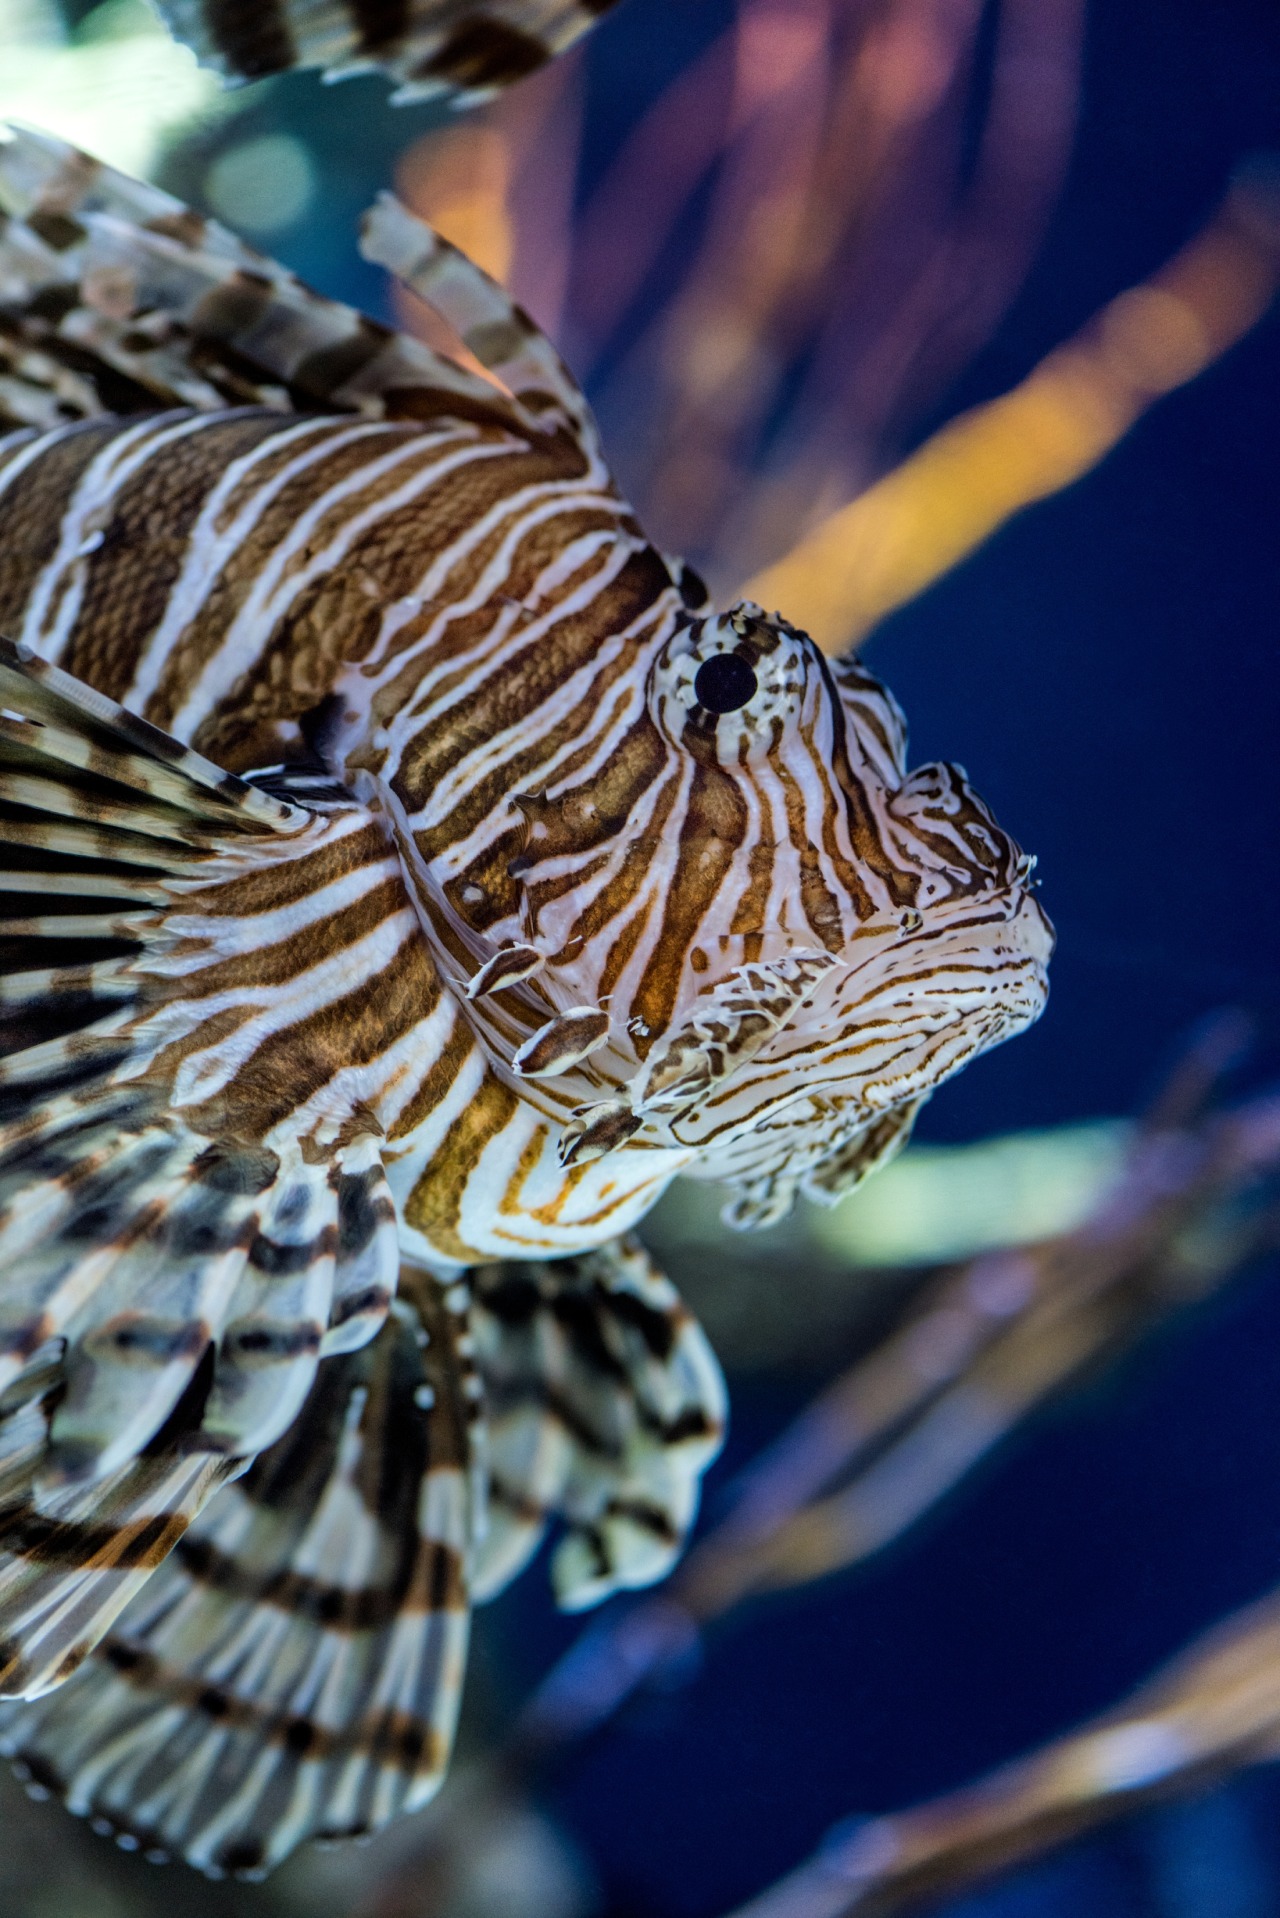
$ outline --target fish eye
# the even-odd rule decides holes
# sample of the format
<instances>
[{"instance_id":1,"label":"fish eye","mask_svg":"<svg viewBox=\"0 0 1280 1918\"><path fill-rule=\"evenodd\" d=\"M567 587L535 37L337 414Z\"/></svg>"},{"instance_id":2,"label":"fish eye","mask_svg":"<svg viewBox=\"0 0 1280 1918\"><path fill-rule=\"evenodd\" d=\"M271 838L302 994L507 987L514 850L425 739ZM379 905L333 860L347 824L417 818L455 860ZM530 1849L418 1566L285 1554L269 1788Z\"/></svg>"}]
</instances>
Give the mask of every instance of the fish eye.
<instances>
[{"instance_id":1,"label":"fish eye","mask_svg":"<svg viewBox=\"0 0 1280 1918\"><path fill-rule=\"evenodd\" d=\"M736 652L718 652L705 659L697 670L694 682L694 691L697 701L706 711L716 714L724 714L736 711L747 705L758 690L757 677L751 665Z\"/></svg>"}]
</instances>

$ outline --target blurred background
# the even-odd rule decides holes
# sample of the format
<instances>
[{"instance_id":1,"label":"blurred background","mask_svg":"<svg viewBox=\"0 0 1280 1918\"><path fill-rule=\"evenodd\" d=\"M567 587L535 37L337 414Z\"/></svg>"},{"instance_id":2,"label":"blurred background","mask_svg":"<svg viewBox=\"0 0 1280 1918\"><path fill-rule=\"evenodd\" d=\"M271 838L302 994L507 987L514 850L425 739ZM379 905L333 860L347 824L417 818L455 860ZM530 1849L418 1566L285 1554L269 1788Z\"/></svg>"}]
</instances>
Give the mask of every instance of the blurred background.
<instances>
[{"instance_id":1,"label":"blurred background","mask_svg":"<svg viewBox=\"0 0 1280 1918\"><path fill-rule=\"evenodd\" d=\"M383 82L297 76L224 92L131 0L0 0L0 113L44 124L215 214L328 292L411 327L423 322L355 253L358 213L388 183L518 293L588 386L615 469L651 532L728 595L749 582L833 649L858 641L907 709L914 759L957 759L1038 866L1059 938L1049 1013L1029 1035L971 1067L927 1108L908 1155L844 1205L744 1239L725 1232L705 1187L675 1191L648 1233L721 1353L733 1397L731 1442L708 1482L702 1545L665 1596L612 1603L595 1623L558 1617L538 1569L477 1618L459 1765L437 1808L361 1850L306 1853L265 1886L219 1886L120 1853L9 1780L0 1791L0 1912L22 1918L183 1912L417 1918L803 1918L926 1907L963 1918L1255 1918L1280 1909L1280 1661L1280 1181L1279 386L1274 298L1280 257L1280 11L1260 0L627 0L569 57L472 115L390 105Z\"/></svg>"}]
</instances>

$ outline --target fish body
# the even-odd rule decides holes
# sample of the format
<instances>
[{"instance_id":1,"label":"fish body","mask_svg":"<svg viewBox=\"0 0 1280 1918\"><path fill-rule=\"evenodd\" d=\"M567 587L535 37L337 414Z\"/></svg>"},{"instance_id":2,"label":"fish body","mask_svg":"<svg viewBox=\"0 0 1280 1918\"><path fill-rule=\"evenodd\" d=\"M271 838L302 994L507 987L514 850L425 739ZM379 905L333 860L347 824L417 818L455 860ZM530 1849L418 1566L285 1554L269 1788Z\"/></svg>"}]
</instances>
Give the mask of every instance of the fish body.
<instances>
[{"instance_id":1,"label":"fish body","mask_svg":"<svg viewBox=\"0 0 1280 1918\"><path fill-rule=\"evenodd\" d=\"M176 203L35 134L16 134L0 162L0 798L9 864L0 1078L0 1664L8 1745L35 1776L134 1841L214 1870L263 1870L307 1834L366 1831L430 1795L447 1758L471 1601L500 1588L558 1521L557 1594L571 1607L662 1574L679 1548L724 1423L723 1383L703 1337L628 1231L677 1172L724 1180L736 1224L769 1223L801 1192L829 1203L899 1147L935 1085L1040 1012L1051 939L1024 857L953 766L907 769L902 714L857 661L829 661L781 616L747 604L717 612L693 574L652 547L610 478L585 401L546 340L485 276L388 199L366 225L365 250L432 303L467 351L454 360L325 300Z\"/></svg>"}]
</instances>

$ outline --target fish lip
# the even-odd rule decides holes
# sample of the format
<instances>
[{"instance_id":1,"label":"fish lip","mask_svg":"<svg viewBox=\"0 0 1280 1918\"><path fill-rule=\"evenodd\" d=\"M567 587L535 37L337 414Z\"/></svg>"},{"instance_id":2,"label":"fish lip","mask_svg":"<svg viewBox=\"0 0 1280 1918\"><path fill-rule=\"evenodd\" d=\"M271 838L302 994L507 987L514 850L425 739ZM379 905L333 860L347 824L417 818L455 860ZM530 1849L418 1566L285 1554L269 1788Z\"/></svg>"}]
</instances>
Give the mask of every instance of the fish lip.
<instances>
[{"instance_id":1,"label":"fish lip","mask_svg":"<svg viewBox=\"0 0 1280 1918\"><path fill-rule=\"evenodd\" d=\"M753 1059L741 1061L715 1088L715 1103L728 1096L750 1076L754 1066L777 1062L814 1012L814 999L834 995L833 1018L843 989L850 979L864 975L868 966L884 964L888 954L901 955L955 935L962 928L967 907L975 931L988 929L1017 965L994 992L994 999L1022 1001L1023 1017L1001 1036L1007 1038L1039 1018L1048 997L1048 963L1056 943L1056 933L1033 890L1019 879L955 901L959 915L945 913L908 934L887 919L879 937L847 943L824 979L817 983L814 994L796 1006ZM924 1037L923 1085L889 1090L871 1078L856 1094L871 1118L946 1081L953 1073L946 1070L934 1079L928 1063L935 1049ZM678 1147L697 1147L697 1141L686 1138L685 1127L698 1121L687 1111L658 1112L647 1113L644 1128L668 1133ZM775 1111L809 1096L812 1088L804 1084L782 1101ZM756 1120L744 1121L742 1131L750 1131Z\"/></svg>"},{"instance_id":2,"label":"fish lip","mask_svg":"<svg viewBox=\"0 0 1280 1918\"><path fill-rule=\"evenodd\" d=\"M1034 891L1019 881L996 888L980 902L988 908L991 922L1000 927L1000 943L1012 949L1017 961L1015 977L1022 989L1013 991L1014 980L1008 980L993 995L1000 1000L1037 998L1036 1009L1003 1036L1007 1039L1039 1019L1049 999L1048 967L1057 943L1057 932ZM885 957L886 945L878 940L830 975L828 987L838 993L843 983ZM890 1095L872 1079L860 1089L857 1097L867 1105L869 1116L876 1116L918 1093L895 1091ZM943 938L957 929L953 920L931 926L927 920L919 931L901 936L893 949L900 953ZM812 1007L811 1002L797 1009L763 1049L762 1058L767 1060L776 1047L784 1047ZM927 1090L933 1090L953 1075L947 1071Z\"/></svg>"},{"instance_id":3,"label":"fish lip","mask_svg":"<svg viewBox=\"0 0 1280 1918\"><path fill-rule=\"evenodd\" d=\"M1006 937L1031 961L1045 971L1059 941L1056 929L1033 889L1020 882L993 887L989 892L970 895L955 902L961 908L983 908L982 916L968 923L981 924L983 919L1006 928ZM918 928L908 931L887 922L880 928L869 926L845 945L840 955L841 971L832 978L840 982L884 960L887 948L901 954L954 936L958 921L944 910L942 916L926 917ZM803 1016L799 1008L793 1017Z\"/></svg>"}]
</instances>

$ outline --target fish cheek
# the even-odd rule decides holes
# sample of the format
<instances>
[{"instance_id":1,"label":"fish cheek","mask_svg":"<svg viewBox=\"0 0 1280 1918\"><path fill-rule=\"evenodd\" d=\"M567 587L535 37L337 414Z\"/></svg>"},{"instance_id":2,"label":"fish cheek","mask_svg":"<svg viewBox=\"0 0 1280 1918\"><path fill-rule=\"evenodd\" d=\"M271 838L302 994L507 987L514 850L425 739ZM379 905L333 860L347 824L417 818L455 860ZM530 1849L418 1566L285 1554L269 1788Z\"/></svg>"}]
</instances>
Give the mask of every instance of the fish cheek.
<instances>
[{"instance_id":1,"label":"fish cheek","mask_svg":"<svg viewBox=\"0 0 1280 1918\"><path fill-rule=\"evenodd\" d=\"M695 947L714 948L718 931L728 932L734 911L723 899L724 888L736 854L747 834L749 813L737 782L716 766L699 766L691 780L659 936L628 1011L644 1028L636 1042L642 1058L671 1023L687 982L697 979L690 958Z\"/></svg>"}]
</instances>

